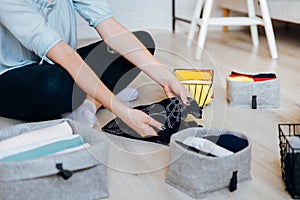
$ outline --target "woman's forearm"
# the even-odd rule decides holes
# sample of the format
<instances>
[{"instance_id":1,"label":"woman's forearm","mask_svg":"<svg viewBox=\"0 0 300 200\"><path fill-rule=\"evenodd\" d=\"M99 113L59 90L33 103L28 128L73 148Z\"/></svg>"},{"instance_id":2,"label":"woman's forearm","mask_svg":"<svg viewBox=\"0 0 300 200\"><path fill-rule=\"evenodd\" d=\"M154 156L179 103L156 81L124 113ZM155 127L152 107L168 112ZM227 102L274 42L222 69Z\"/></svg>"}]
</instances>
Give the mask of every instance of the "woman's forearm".
<instances>
[{"instance_id":1,"label":"woman's forearm","mask_svg":"<svg viewBox=\"0 0 300 200\"><path fill-rule=\"evenodd\" d=\"M174 77L171 72L170 69L160 63L147 49L133 34L124 27L116 20L113 18L109 18L99 24L96 28L98 32L103 39L106 43L108 45L127 59L161 85L163 86L169 84L168 81L172 80Z\"/></svg>"},{"instance_id":2,"label":"woman's forearm","mask_svg":"<svg viewBox=\"0 0 300 200\"><path fill-rule=\"evenodd\" d=\"M115 114L121 117L126 114L127 108L102 82L86 63L82 59L75 50L73 50L70 46L65 43L61 41L52 48L50 50L47 55L47 57L67 70L74 80L77 85L85 92L91 97L96 100L109 110Z\"/></svg>"}]
</instances>

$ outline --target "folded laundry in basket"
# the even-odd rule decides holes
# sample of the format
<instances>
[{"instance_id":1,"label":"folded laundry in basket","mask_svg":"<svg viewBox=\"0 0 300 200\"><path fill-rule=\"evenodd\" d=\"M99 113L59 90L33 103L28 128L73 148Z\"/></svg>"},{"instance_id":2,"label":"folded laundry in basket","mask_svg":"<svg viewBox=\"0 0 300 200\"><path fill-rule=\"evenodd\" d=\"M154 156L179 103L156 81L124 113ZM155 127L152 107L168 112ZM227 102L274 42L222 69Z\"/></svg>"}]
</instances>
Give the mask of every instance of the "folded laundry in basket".
<instances>
[{"instance_id":1,"label":"folded laundry in basket","mask_svg":"<svg viewBox=\"0 0 300 200\"><path fill-rule=\"evenodd\" d=\"M187 69L176 69L175 73L175 77L180 81L191 80L212 80L213 78L213 76L211 70L207 70Z\"/></svg>"},{"instance_id":2,"label":"folded laundry in basket","mask_svg":"<svg viewBox=\"0 0 300 200\"><path fill-rule=\"evenodd\" d=\"M197 137L189 136L183 142L184 144L195 148L202 152L209 154L211 154L217 157L223 157L228 156L233 154L234 153L206 139Z\"/></svg>"},{"instance_id":3,"label":"folded laundry in basket","mask_svg":"<svg viewBox=\"0 0 300 200\"><path fill-rule=\"evenodd\" d=\"M217 145L235 153L243 149L247 146L248 146L248 141L245 139L239 137L232 134L222 134L218 136L211 135L204 138L208 140L209 140Z\"/></svg>"},{"instance_id":4,"label":"folded laundry in basket","mask_svg":"<svg viewBox=\"0 0 300 200\"><path fill-rule=\"evenodd\" d=\"M56 125L36 130L27 132L23 134L13 137L0 141L0 159L1 157L1 152L11 149L18 148L18 147L30 144L37 143L44 141L49 141L57 138L61 138L67 136L72 136L73 132L72 129L68 123L69 122L63 122Z\"/></svg>"},{"instance_id":5,"label":"folded laundry in basket","mask_svg":"<svg viewBox=\"0 0 300 200\"><path fill-rule=\"evenodd\" d=\"M32 144L33 148L29 147L31 145L28 145L22 148L22 147L4 152L4 154L8 154L8 155L1 158L0 161L18 161L37 158L53 154L70 148L77 147L83 144L83 138L79 135L74 135L72 136L67 138L57 139L53 141L48 141L41 144L37 144L33 145Z\"/></svg>"},{"instance_id":6,"label":"folded laundry in basket","mask_svg":"<svg viewBox=\"0 0 300 200\"><path fill-rule=\"evenodd\" d=\"M86 143L82 144L82 145L71 148L69 148L65 150L59 151L53 154L49 155L49 156L53 155L57 155L62 154L69 153L85 149L91 147L90 143Z\"/></svg>"},{"instance_id":7,"label":"folded laundry in basket","mask_svg":"<svg viewBox=\"0 0 300 200\"><path fill-rule=\"evenodd\" d=\"M212 86L213 82L213 70L205 69L176 69L175 71L175 75L176 79L180 81L189 91L201 107L210 103L214 97Z\"/></svg>"},{"instance_id":8,"label":"folded laundry in basket","mask_svg":"<svg viewBox=\"0 0 300 200\"><path fill-rule=\"evenodd\" d=\"M291 150L292 149L296 152L300 152L300 138L296 136L286 136L286 139L289 144L289 147L292 148L288 150Z\"/></svg>"},{"instance_id":9,"label":"folded laundry in basket","mask_svg":"<svg viewBox=\"0 0 300 200\"><path fill-rule=\"evenodd\" d=\"M250 78L246 76L232 76L234 77L229 76L228 79L228 80L232 81L245 82L254 82L254 79L252 78Z\"/></svg>"},{"instance_id":10,"label":"folded laundry in basket","mask_svg":"<svg viewBox=\"0 0 300 200\"><path fill-rule=\"evenodd\" d=\"M228 79L232 81L249 82L255 82L271 80L276 79L276 75L273 73L262 73L251 75L253 74L246 74L232 71L228 78Z\"/></svg>"}]
</instances>

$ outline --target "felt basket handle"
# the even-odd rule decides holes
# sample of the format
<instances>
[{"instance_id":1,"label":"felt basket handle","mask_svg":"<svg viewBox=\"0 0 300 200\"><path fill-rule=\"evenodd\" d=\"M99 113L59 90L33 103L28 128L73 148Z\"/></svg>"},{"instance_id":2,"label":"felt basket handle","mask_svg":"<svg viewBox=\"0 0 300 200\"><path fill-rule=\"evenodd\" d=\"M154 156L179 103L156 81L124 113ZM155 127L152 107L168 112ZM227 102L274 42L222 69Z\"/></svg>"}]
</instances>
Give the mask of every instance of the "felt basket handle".
<instances>
[{"instance_id":1,"label":"felt basket handle","mask_svg":"<svg viewBox=\"0 0 300 200\"><path fill-rule=\"evenodd\" d=\"M57 174L57 175L62 177L64 180L68 180L73 174L73 172L65 169L63 169L63 165L62 163L58 163L57 162L56 167L59 171Z\"/></svg>"},{"instance_id":2,"label":"felt basket handle","mask_svg":"<svg viewBox=\"0 0 300 200\"><path fill-rule=\"evenodd\" d=\"M236 190L237 188L237 172L239 171L234 171L231 178L229 186L229 191L232 192Z\"/></svg>"},{"instance_id":3,"label":"felt basket handle","mask_svg":"<svg viewBox=\"0 0 300 200\"><path fill-rule=\"evenodd\" d=\"M257 109L257 97L258 96L254 95L252 97L252 109Z\"/></svg>"}]
</instances>

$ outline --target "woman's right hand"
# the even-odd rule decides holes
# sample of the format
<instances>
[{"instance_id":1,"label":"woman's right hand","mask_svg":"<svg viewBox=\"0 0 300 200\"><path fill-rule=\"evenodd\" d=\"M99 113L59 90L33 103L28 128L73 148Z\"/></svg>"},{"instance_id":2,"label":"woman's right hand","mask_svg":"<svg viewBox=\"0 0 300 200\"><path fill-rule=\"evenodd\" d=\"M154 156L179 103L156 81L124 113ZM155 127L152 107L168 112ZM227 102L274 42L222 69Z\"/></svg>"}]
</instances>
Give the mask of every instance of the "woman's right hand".
<instances>
[{"instance_id":1,"label":"woman's right hand","mask_svg":"<svg viewBox=\"0 0 300 200\"><path fill-rule=\"evenodd\" d=\"M147 114L141 111L136 109L129 108L128 107L127 112L123 117L121 116L119 116L123 122L124 122L130 127L143 137L152 136L158 136L154 129L151 127L154 127L158 129L158 130L162 130L165 129L165 126L161 123L157 121Z\"/></svg>"}]
</instances>

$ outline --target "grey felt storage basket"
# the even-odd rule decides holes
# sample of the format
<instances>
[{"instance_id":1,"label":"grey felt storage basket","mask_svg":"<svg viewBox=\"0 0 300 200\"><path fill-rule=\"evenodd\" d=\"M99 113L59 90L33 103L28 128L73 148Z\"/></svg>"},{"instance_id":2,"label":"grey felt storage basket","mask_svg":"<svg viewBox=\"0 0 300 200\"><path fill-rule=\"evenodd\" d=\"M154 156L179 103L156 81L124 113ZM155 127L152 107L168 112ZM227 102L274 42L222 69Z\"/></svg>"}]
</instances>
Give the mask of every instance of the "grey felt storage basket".
<instances>
[{"instance_id":1,"label":"grey felt storage basket","mask_svg":"<svg viewBox=\"0 0 300 200\"><path fill-rule=\"evenodd\" d=\"M170 150L167 173L166 182L194 198L203 198L211 192L228 187L232 192L237 188L236 183L245 180L250 179L251 145L245 136L239 133L225 130L220 130L201 128L189 128L191 129L186 129L175 134L171 137ZM223 134L241 139L247 143L246 147L239 151L231 155L223 157L214 157L192 151L178 143L183 141L190 136L204 138L213 137L217 138ZM233 188L229 187L233 185Z\"/></svg>"},{"instance_id":2,"label":"grey felt storage basket","mask_svg":"<svg viewBox=\"0 0 300 200\"><path fill-rule=\"evenodd\" d=\"M107 160L109 144L106 138L93 129L85 127L72 121L63 119L43 122L21 124L0 130L0 141L11 137L19 135L25 132L32 131L55 125L64 121L67 121L73 130L73 134L80 134L91 146L78 151L44 157L28 160L12 162L0 162L0 200L22 200L26 199L31 200L51 199L68 200L88 200L104 198L108 196L107 181ZM72 172L72 176L65 179L57 175L59 171L56 164L62 164L63 169Z\"/></svg>"},{"instance_id":3,"label":"grey felt storage basket","mask_svg":"<svg viewBox=\"0 0 300 200\"><path fill-rule=\"evenodd\" d=\"M247 82L233 81L228 79L226 80L227 88L226 86L227 99L230 106L245 107L254 108L278 108L280 100L280 81L277 77L276 79L256 82Z\"/></svg>"}]
</instances>

